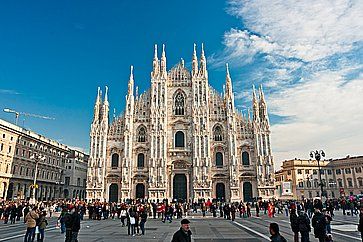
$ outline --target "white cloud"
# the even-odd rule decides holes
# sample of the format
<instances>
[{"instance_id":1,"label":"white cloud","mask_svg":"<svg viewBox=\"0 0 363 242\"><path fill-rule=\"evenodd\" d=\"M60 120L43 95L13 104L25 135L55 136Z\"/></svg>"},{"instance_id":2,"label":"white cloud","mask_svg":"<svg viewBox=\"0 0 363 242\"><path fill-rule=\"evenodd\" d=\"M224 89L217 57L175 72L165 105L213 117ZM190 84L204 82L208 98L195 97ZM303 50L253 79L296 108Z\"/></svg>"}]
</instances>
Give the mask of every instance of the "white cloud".
<instances>
[{"instance_id":1,"label":"white cloud","mask_svg":"<svg viewBox=\"0 0 363 242\"><path fill-rule=\"evenodd\" d=\"M344 156L348 154L353 155L361 155L363 135L362 129L363 111L363 75L346 83L344 77L352 68L348 67L337 72L325 71L315 73L309 81L295 86L270 96L269 104L271 113L290 117L287 121L273 125L271 128L273 136L272 140L272 144L276 151L274 153L276 164L276 169L281 164L280 161L291 158L308 158L309 151L313 149L324 149L329 157L335 158Z\"/></svg>"},{"instance_id":2,"label":"white cloud","mask_svg":"<svg viewBox=\"0 0 363 242\"><path fill-rule=\"evenodd\" d=\"M20 93L14 90L4 89L0 89L0 94L16 95L19 95Z\"/></svg>"},{"instance_id":3,"label":"white cloud","mask_svg":"<svg viewBox=\"0 0 363 242\"><path fill-rule=\"evenodd\" d=\"M308 158L309 152L314 149L325 149L328 158L336 158L348 155L361 155L363 135L362 125L363 115L363 77L361 73L363 68L362 58L355 51L362 47L363 39L363 1L345 0L306 0L302 1L288 0L230 0L227 12L241 19L241 29L233 28L225 32L223 44L226 46L222 53L214 55L212 59L212 65L218 66L227 61L236 65L249 65L250 79L254 82L262 81L265 87L271 91L266 95L270 113L285 117L284 120L272 125L272 147L275 160L275 168L278 169L282 160L297 158Z\"/></svg>"},{"instance_id":4,"label":"white cloud","mask_svg":"<svg viewBox=\"0 0 363 242\"><path fill-rule=\"evenodd\" d=\"M287 57L291 57L298 58L305 61L312 61L328 57L336 53L341 53L350 51L355 43L363 40L363 1L343 0L322 0L318 1L312 0L297 1L293 0L231 0L228 10L231 14L241 18L244 25L250 31L232 29L225 34L225 43L228 49L232 44L238 44L234 49L234 55L246 55L246 50L242 47L248 45L247 56L254 52L262 52L269 53L273 51L277 54ZM250 33L257 33L260 37L255 34Z\"/></svg>"}]
</instances>

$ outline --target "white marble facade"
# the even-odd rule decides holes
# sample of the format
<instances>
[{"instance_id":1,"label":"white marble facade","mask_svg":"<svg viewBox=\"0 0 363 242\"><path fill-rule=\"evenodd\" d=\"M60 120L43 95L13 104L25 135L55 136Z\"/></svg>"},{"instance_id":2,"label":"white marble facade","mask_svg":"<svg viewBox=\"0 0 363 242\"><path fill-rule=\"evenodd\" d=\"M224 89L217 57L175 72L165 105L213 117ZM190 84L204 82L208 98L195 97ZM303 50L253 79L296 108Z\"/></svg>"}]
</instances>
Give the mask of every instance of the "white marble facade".
<instances>
[{"instance_id":1,"label":"white marble facade","mask_svg":"<svg viewBox=\"0 0 363 242\"><path fill-rule=\"evenodd\" d=\"M128 198L147 198L152 200L173 199L182 199L186 201L195 201L202 198L216 198L228 201L248 201L257 196L272 197L274 192L273 161L270 143L270 129L266 104L262 88L258 89L258 96L253 89L253 114L244 115L235 108L231 77L227 65L225 83L222 95L215 91L208 83L207 63L202 45L200 57L198 62L195 44L192 59L192 71L185 68L183 59L168 71L164 44L160 60L156 45L151 76L151 88L139 96L137 88L135 94L133 71L131 67L125 111L110 123L109 116L108 88L104 94L98 89L90 135L90 156L87 183L87 200L122 201Z\"/></svg>"}]
</instances>

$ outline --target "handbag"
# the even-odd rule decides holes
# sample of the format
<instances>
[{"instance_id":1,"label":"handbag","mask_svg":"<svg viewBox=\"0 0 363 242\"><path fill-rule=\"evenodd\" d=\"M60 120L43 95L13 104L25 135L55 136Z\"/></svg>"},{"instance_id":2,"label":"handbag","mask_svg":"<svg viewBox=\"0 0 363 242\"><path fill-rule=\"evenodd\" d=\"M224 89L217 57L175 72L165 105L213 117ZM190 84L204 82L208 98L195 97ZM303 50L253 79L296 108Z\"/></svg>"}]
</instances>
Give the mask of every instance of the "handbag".
<instances>
[{"instance_id":1,"label":"handbag","mask_svg":"<svg viewBox=\"0 0 363 242\"><path fill-rule=\"evenodd\" d=\"M136 223L135 217L130 217L130 224L133 225Z\"/></svg>"}]
</instances>

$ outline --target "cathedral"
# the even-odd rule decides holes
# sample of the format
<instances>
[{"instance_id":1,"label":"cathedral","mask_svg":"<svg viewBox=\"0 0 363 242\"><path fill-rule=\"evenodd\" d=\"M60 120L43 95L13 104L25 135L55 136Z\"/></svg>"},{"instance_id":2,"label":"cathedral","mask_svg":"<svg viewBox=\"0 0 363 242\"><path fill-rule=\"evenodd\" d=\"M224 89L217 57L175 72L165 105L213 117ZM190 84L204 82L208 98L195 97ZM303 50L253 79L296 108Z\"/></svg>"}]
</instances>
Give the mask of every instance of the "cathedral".
<instances>
[{"instance_id":1,"label":"cathedral","mask_svg":"<svg viewBox=\"0 0 363 242\"><path fill-rule=\"evenodd\" d=\"M223 93L219 93L208 84L207 62L202 45L199 61L195 44L192 57L191 70L186 69L183 59L168 71L164 44L159 58L158 49L156 45L152 66L150 89L139 96L134 79L132 65L128 86L128 92L126 96L126 106L124 112L110 121L109 116L108 87L103 96L99 87L94 108L94 115L90 132L90 155L87 177L87 201L99 201L120 202L129 199L169 200L196 201L207 198L228 201L252 201L254 197L271 198L275 194L273 160L270 142L270 128L265 97L261 86L257 91L253 88L252 113L244 114L236 109L231 78L227 64Z\"/></svg>"}]
</instances>

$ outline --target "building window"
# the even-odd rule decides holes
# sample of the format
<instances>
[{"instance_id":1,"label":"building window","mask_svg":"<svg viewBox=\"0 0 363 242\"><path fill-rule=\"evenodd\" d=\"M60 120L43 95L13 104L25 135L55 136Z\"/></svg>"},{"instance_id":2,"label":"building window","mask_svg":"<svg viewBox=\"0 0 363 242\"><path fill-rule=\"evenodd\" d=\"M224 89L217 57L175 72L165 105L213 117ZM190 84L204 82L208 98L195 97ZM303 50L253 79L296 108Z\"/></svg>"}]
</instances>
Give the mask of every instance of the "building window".
<instances>
[{"instance_id":1,"label":"building window","mask_svg":"<svg viewBox=\"0 0 363 242\"><path fill-rule=\"evenodd\" d=\"M345 173L347 174L351 174L351 169L349 168L345 168Z\"/></svg>"},{"instance_id":2,"label":"building window","mask_svg":"<svg viewBox=\"0 0 363 242\"><path fill-rule=\"evenodd\" d=\"M352 179L350 178L347 179L348 183L348 187L353 187Z\"/></svg>"},{"instance_id":3,"label":"building window","mask_svg":"<svg viewBox=\"0 0 363 242\"><path fill-rule=\"evenodd\" d=\"M175 115L184 115L184 97L182 93L180 92L178 92L175 97L175 102L174 100L175 108Z\"/></svg>"},{"instance_id":4,"label":"building window","mask_svg":"<svg viewBox=\"0 0 363 242\"><path fill-rule=\"evenodd\" d=\"M82 185L80 183L80 178L77 178L77 186L78 186Z\"/></svg>"},{"instance_id":5,"label":"building window","mask_svg":"<svg viewBox=\"0 0 363 242\"><path fill-rule=\"evenodd\" d=\"M315 168L313 171L314 176L315 175L317 175L317 170Z\"/></svg>"},{"instance_id":6,"label":"building window","mask_svg":"<svg viewBox=\"0 0 363 242\"><path fill-rule=\"evenodd\" d=\"M181 131L177 131L175 135L175 147L184 147L184 133Z\"/></svg>"},{"instance_id":7,"label":"building window","mask_svg":"<svg viewBox=\"0 0 363 242\"><path fill-rule=\"evenodd\" d=\"M337 182L338 180L338 184L339 188L342 188L343 186L342 179L338 179Z\"/></svg>"},{"instance_id":8,"label":"building window","mask_svg":"<svg viewBox=\"0 0 363 242\"><path fill-rule=\"evenodd\" d=\"M144 127L140 127L138 133L138 142L146 142L146 129Z\"/></svg>"},{"instance_id":9,"label":"building window","mask_svg":"<svg viewBox=\"0 0 363 242\"><path fill-rule=\"evenodd\" d=\"M323 169L319 170L321 171L321 175L324 175L325 174L325 170Z\"/></svg>"},{"instance_id":10,"label":"building window","mask_svg":"<svg viewBox=\"0 0 363 242\"><path fill-rule=\"evenodd\" d=\"M306 174L310 174L310 170L308 169L306 170L305 171Z\"/></svg>"},{"instance_id":11,"label":"building window","mask_svg":"<svg viewBox=\"0 0 363 242\"><path fill-rule=\"evenodd\" d=\"M328 169L327 172L328 175L332 175L332 170Z\"/></svg>"},{"instance_id":12,"label":"building window","mask_svg":"<svg viewBox=\"0 0 363 242\"><path fill-rule=\"evenodd\" d=\"M111 167L113 168L117 168L119 165L119 155L117 153L113 153L115 154L112 154L112 158Z\"/></svg>"},{"instance_id":13,"label":"building window","mask_svg":"<svg viewBox=\"0 0 363 242\"><path fill-rule=\"evenodd\" d=\"M291 175L291 170L288 170L287 174L288 172L288 175Z\"/></svg>"},{"instance_id":14,"label":"building window","mask_svg":"<svg viewBox=\"0 0 363 242\"><path fill-rule=\"evenodd\" d=\"M223 167L223 154L221 152L217 152L216 155L216 161L215 163L217 167Z\"/></svg>"},{"instance_id":15,"label":"building window","mask_svg":"<svg viewBox=\"0 0 363 242\"><path fill-rule=\"evenodd\" d=\"M70 177L65 177L65 185L68 186L70 185Z\"/></svg>"},{"instance_id":16,"label":"building window","mask_svg":"<svg viewBox=\"0 0 363 242\"><path fill-rule=\"evenodd\" d=\"M223 139L222 134L222 130L220 126L216 126L214 130L214 140L217 141L222 141Z\"/></svg>"},{"instance_id":17,"label":"building window","mask_svg":"<svg viewBox=\"0 0 363 242\"><path fill-rule=\"evenodd\" d=\"M300 181L298 184L299 188L303 188L304 187L303 182L304 181Z\"/></svg>"},{"instance_id":18,"label":"building window","mask_svg":"<svg viewBox=\"0 0 363 242\"><path fill-rule=\"evenodd\" d=\"M312 185L310 180L306 180L308 181L306 183L308 188L310 188Z\"/></svg>"},{"instance_id":19,"label":"building window","mask_svg":"<svg viewBox=\"0 0 363 242\"><path fill-rule=\"evenodd\" d=\"M342 170L338 169L336 169L335 172L335 174L339 175L342 174Z\"/></svg>"},{"instance_id":20,"label":"building window","mask_svg":"<svg viewBox=\"0 0 363 242\"><path fill-rule=\"evenodd\" d=\"M333 180L334 179L329 179L329 187L334 187L335 183Z\"/></svg>"},{"instance_id":21,"label":"building window","mask_svg":"<svg viewBox=\"0 0 363 242\"><path fill-rule=\"evenodd\" d=\"M3 151L3 146L4 146L2 142L0 145L0 151Z\"/></svg>"},{"instance_id":22,"label":"building window","mask_svg":"<svg viewBox=\"0 0 363 242\"><path fill-rule=\"evenodd\" d=\"M358 179L359 187L362 187L363 185L363 180L360 178Z\"/></svg>"},{"instance_id":23,"label":"building window","mask_svg":"<svg viewBox=\"0 0 363 242\"><path fill-rule=\"evenodd\" d=\"M316 179L314 179L314 187L318 187L318 180Z\"/></svg>"},{"instance_id":24,"label":"building window","mask_svg":"<svg viewBox=\"0 0 363 242\"><path fill-rule=\"evenodd\" d=\"M361 173L362 171L361 167L356 167L355 169L356 173Z\"/></svg>"},{"instance_id":25,"label":"building window","mask_svg":"<svg viewBox=\"0 0 363 242\"><path fill-rule=\"evenodd\" d=\"M242 153L242 164L245 166L249 166L250 164L249 153L245 151Z\"/></svg>"},{"instance_id":26,"label":"building window","mask_svg":"<svg viewBox=\"0 0 363 242\"><path fill-rule=\"evenodd\" d=\"M139 153L137 157L137 167L139 168L143 168L144 166L144 161L145 157L143 153Z\"/></svg>"},{"instance_id":27,"label":"building window","mask_svg":"<svg viewBox=\"0 0 363 242\"><path fill-rule=\"evenodd\" d=\"M302 174L302 169L298 169L298 174Z\"/></svg>"}]
</instances>

